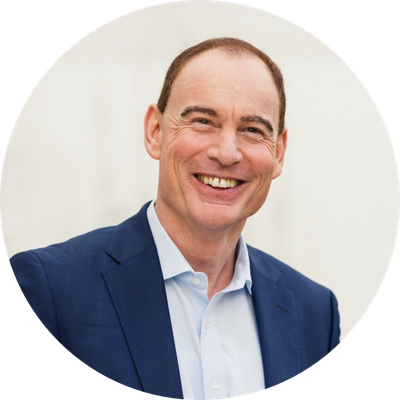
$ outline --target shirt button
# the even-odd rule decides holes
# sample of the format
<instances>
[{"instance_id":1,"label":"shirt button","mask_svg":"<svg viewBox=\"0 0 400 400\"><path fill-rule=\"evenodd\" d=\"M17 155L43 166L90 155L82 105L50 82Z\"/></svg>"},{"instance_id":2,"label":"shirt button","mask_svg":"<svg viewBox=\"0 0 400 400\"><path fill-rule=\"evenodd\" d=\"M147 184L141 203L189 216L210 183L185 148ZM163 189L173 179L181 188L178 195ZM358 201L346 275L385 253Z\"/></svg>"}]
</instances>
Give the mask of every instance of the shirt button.
<instances>
[{"instance_id":1,"label":"shirt button","mask_svg":"<svg viewBox=\"0 0 400 400\"><path fill-rule=\"evenodd\" d=\"M212 389L214 390L218 390L220 386L218 382L216 381L214 381L211 386Z\"/></svg>"},{"instance_id":2,"label":"shirt button","mask_svg":"<svg viewBox=\"0 0 400 400\"><path fill-rule=\"evenodd\" d=\"M200 280L198 277L195 277L192 281L193 284L195 285L199 285L201 281Z\"/></svg>"},{"instance_id":3,"label":"shirt button","mask_svg":"<svg viewBox=\"0 0 400 400\"><path fill-rule=\"evenodd\" d=\"M208 330L210 329L211 325L209 322L206 322L205 325L205 329Z\"/></svg>"}]
</instances>

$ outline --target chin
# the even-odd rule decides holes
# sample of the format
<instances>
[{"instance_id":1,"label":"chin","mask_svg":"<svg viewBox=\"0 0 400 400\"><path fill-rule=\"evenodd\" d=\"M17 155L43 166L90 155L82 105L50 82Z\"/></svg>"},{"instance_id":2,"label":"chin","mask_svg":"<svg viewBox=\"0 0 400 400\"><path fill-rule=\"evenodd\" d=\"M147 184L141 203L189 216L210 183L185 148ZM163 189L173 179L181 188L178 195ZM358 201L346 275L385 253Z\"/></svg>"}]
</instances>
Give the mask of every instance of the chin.
<instances>
[{"instance_id":1,"label":"chin","mask_svg":"<svg viewBox=\"0 0 400 400\"><path fill-rule=\"evenodd\" d=\"M225 205L218 205L208 204L201 207L196 208L196 210L193 210L193 216L195 221L201 226L208 228L221 228L228 227L244 222L246 219L231 206Z\"/></svg>"}]
</instances>

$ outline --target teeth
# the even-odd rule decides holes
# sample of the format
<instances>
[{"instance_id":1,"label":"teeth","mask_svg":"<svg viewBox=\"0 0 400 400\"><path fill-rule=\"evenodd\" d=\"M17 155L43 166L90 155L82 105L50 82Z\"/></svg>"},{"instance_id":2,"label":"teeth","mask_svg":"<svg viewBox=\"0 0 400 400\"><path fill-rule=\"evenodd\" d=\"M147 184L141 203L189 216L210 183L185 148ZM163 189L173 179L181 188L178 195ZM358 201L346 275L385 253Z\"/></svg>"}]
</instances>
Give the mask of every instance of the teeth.
<instances>
[{"instance_id":1,"label":"teeth","mask_svg":"<svg viewBox=\"0 0 400 400\"><path fill-rule=\"evenodd\" d=\"M197 175L197 178L202 182L211 186L219 188L231 188L235 187L239 185L240 181L229 179L221 178L221 179L214 177L210 177L202 175Z\"/></svg>"}]
</instances>

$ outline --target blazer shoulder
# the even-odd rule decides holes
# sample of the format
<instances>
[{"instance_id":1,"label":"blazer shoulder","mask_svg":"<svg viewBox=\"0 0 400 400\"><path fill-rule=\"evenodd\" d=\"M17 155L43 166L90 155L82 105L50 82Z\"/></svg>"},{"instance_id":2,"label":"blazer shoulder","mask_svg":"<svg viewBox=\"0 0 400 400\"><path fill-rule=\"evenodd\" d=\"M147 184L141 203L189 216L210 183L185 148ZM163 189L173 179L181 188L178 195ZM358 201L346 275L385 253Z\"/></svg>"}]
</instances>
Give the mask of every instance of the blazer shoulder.
<instances>
[{"instance_id":1,"label":"blazer shoulder","mask_svg":"<svg viewBox=\"0 0 400 400\"><path fill-rule=\"evenodd\" d=\"M72 261L81 257L86 259L104 249L106 243L110 234L116 227L106 227L91 231L86 233L69 239L63 242L56 243L45 247L24 251L13 255L10 259L11 265L13 266L18 263L30 260L38 260L44 264L54 261L56 263L58 263L65 259Z\"/></svg>"},{"instance_id":2,"label":"blazer shoulder","mask_svg":"<svg viewBox=\"0 0 400 400\"><path fill-rule=\"evenodd\" d=\"M276 284L284 286L296 294L296 293L313 295L314 294L319 294L330 297L332 293L329 289L307 277L292 267L272 256L251 246L248 246L250 259L256 268L264 275L275 282Z\"/></svg>"},{"instance_id":3,"label":"blazer shoulder","mask_svg":"<svg viewBox=\"0 0 400 400\"><path fill-rule=\"evenodd\" d=\"M105 264L105 244L114 227L106 227L89 232L60 243L41 248L20 252L10 258L12 269L21 289L32 308L43 323L58 340L63 340L59 328L60 316L69 314L64 305L68 303L71 310L76 306L73 306L90 293L97 293L102 286L101 274Z\"/></svg>"},{"instance_id":4,"label":"blazer shoulder","mask_svg":"<svg viewBox=\"0 0 400 400\"><path fill-rule=\"evenodd\" d=\"M40 264L43 270L54 277L65 276L71 273L81 273L85 271L88 276L115 266L121 262L133 256L151 243L152 239L146 216L147 202L137 214L117 225L100 228L59 243L44 247L18 253L9 259L15 273L17 269L24 269L31 264Z\"/></svg>"}]
</instances>

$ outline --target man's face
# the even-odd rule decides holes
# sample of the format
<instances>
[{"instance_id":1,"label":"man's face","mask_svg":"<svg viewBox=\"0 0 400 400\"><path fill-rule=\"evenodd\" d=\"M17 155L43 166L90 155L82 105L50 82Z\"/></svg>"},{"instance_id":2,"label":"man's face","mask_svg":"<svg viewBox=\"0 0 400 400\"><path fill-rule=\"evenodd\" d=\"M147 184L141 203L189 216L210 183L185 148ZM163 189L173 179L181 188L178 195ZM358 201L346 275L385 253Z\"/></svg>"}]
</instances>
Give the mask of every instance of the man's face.
<instances>
[{"instance_id":1,"label":"man's face","mask_svg":"<svg viewBox=\"0 0 400 400\"><path fill-rule=\"evenodd\" d=\"M214 228L243 227L245 221L261 207L267 197L272 180L281 174L286 143L286 132L278 136L279 114L279 96L270 72L261 60L252 56L233 57L219 50L211 50L198 55L186 65L175 80L165 113L161 115L155 105L150 106L146 118L146 146L150 155L160 161L158 196L156 210L173 217L178 221L196 228Z\"/></svg>"}]
</instances>

